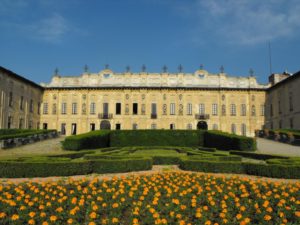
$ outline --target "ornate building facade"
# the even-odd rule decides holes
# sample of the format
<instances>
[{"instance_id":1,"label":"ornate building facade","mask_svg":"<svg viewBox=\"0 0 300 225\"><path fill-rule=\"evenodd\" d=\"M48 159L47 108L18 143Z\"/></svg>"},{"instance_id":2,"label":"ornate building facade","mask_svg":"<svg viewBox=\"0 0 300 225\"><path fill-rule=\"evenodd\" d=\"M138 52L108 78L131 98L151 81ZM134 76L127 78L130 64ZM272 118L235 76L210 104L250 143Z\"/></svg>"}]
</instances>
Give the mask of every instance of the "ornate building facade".
<instances>
[{"instance_id":1,"label":"ornate building facade","mask_svg":"<svg viewBox=\"0 0 300 225\"><path fill-rule=\"evenodd\" d=\"M29 128L56 129L63 134L69 135L83 133L93 130L104 129L214 129L249 136L253 136L256 129L262 129L266 122L265 110L267 95L272 84L265 85L259 84L254 76L244 77L237 77L229 76L222 71L217 74L212 74L205 70L201 69L191 73L169 73L165 70L161 73L148 73L144 70L140 73L133 73L129 71L122 73L115 73L107 68L97 73L90 73L86 72L78 76L66 76L54 75L50 83L38 85L2 68L0 73L1 91L0 113L1 117L0 128L16 128L20 127ZM14 106L9 106L10 92L13 92ZM15 89L7 84L12 81L19 88ZM10 114L14 118L13 123L9 123ZM21 110L21 101L26 107Z\"/></svg>"}]
</instances>

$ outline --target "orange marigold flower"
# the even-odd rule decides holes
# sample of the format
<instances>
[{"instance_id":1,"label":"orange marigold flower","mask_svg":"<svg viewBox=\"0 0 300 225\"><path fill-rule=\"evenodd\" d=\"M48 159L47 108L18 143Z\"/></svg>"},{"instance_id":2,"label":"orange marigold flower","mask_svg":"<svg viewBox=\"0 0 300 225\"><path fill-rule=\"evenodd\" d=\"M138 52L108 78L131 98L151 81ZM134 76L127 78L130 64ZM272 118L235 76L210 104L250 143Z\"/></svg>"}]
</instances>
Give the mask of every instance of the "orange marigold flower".
<instances>
[{"instance_id":1,"label":"orange marigold flower","mask_svg":"<svg viewBox=\"0 0 300 225\"><path fill-rule=\"evenodd\" d=\"M295 214L297 217L300 217L300 211L296 211Z\"/></svg>"},{"instance_id":2,"label":"orange marigold flower","mask_svg":"<svg viewBox=\"0 0 300 225\"><path fill-rule=\"evenodd\" d=\"M45 221L41 224L44 225L48 225L48 223L49 222Z\"/></svg>"},{"instance_id":3,"label":"orange marigold flower","mask_svg":"<svg viewBox=\"0 0 300 225\"><path fill-rule=\"evenodd\" d=\"M13 214L11 218L13 221L14 221L19 219L19 215L15 214Z\"/></svg>"},{"instance_id":4,"label":"orange marigold flower","mask_svg":"<svg viewBox=\"0 0 300 225\"><path fill-rule=\"evenodd\" d=\"M209 220L205 222L205 225L211 225L213 223Z\"/></svg>"},{"instance_id":5,"label":"orange marigold flower","mask_svg":"<svg viewBox=\"0 0 300 225\"><path fill-rule=\"evenodd\" d=\"M5 218L6 217L6 213L2 212L0 214L0 218Z\"/></svg>"},{"instance_id":6,"label":"orange marigold flower","mask_svg":"<svg viewBox=\"0 0 300 225\"><path fill-rule=\"evenodd\" d=\"M50 221L54 221L53 222L57 220L57 216L53 215L51 216L50 217Z\"/></svg>"},{"instance_id":7,"label":"orange marigold flower","mask_svg":"<svg viewBox=\"0 0 300 225\"><path fill-rule=\"evenodd\" d=\"M271 220L272 217L269 215L265 215L264 218L265 221L267 221Z\"/></svg>"},{"instance_id":8,"label":"orange marigold flower","mask_svg":"<svg viewBox=\"0 0 300 225\"><path fill-rule=\"evenodd\" d=\"M96 223L94 222L89 222L89 224L87 225L96 225ZM106 224L105 222L104 224Z\"/></svg>"},{"instance_id":9,"label":"orange marigold flower","mask_svg":"<svg viewBox=\"0 0 300 225\"><path fill-rule=\"evenodd\" d=\"M35 224L35 221L32 219L31 218L28 222L28 224L33 225Z\"/></svg>"},{"instance_id":10,"label":"orange marigold flower","mask_svg":"<svg viewBox=\"0 0 300 225\"><path fill-rule=\"evenodd\" d=\"M30 212L29 215L32 219L36 214L35 212Z\"/></svg>"},{"instance_id":11,"label":"orange marigold flower","mask_svg":"<svg viewBox=\"0 0 300 225\"><path fill-rule=\"evenodd\" d=\"M119 219L114 217L113 219L112 217L112 222L114 223L118 223L119 221Z\"/></svg>"},{"instance_id":12,"label":"orange marigold flower","mask_svg":"<svg viewBox=\"0 0 300 225\"><path fill-rule=\"evenodd\" d=\"M241 214L237 214L236 217L239 221L242 217L242 215Z\"/></svg>"},{"instance_id":13,"label":"orange marigold flower","mask_svg":"<svg viewBox=\"0 0 300 225\"><path fill-rule=\"evenodd\" d=\"M98 216L97 215L95 212L91 212L93 213L90 213L89 217L92 219L94 219Z\"/></svg>"},{"instance_id":14,"label":"orange marigold flower","mask_svg":"<svg viewBox=\"0 0 300 225\"><path fill-rule=\"evenodd\" d=\"M72 224L73 223L73 219L71 218L70 217L67 221L68 224Z\"/></svg>"}]
</instances>

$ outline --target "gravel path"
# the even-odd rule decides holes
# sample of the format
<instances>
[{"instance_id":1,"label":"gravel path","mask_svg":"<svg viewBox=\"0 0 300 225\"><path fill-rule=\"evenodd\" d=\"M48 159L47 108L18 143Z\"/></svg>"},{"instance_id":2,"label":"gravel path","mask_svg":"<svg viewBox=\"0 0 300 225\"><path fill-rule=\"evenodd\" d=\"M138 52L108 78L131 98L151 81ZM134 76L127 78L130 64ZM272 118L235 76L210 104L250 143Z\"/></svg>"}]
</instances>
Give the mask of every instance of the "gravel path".
<instances>
[{"instance_id":1,"label":"gravel path","mask_svg":"<svg viewBox=\"0 0 300 225\"><path fill-rule=\"evenodd\" d=\"M11 156L16 157L30 155L45 155L62 153L64 152L61 147L61 143L60 142L64 140L65 137L61 137L57 138L40 141L35 143L29 144L14 148L8 149L0 149L0 158L3 157L9 157Z\"/></svg>"},{"instance_id":2,"label":"gravel path","mask_svg":"<svg viewBox=\"0 0 300 225\"><path fill-rule=\"evenodd\" d=\"M273 154L280 155L289 156L300 157L300 146L294 146L292 145L279 142L261 138L257 138L257 153Z\"/></svg>"}]
</instances>

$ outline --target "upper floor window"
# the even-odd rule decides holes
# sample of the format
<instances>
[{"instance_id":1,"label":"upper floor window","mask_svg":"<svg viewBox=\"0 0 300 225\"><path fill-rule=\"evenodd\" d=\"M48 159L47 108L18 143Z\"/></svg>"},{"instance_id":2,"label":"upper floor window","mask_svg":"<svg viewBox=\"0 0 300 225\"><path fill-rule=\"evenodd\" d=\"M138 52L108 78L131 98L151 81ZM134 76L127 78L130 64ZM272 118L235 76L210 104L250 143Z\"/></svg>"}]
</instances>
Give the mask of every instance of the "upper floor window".
<instances>
[{"instance_id":1,"label":"upper floor window","mask_svg":"<svg viewBox=\"0 0 300 225\"><path fill-rule=\"evenodd\" d=\"M291 91L289 94L289 110L292 111L293 111L293 94Z\"/></svg>"},{"instance_id":2,"label":"upper floor window","mask_svg":"<svg viewBox=\"0 0 300 225\"><path fill-rule=\"evenodd\" d=\"M61 115L62 114L66 114L67 112L67 103L62 103Z\"/></svg>"},{"instance_id":3,"label":"upper floor window","mask_svg":"<svg viewBox=\"0 0 300 225\"><path fill-rule=\"evenodd\" d=\"M187 106L187 115L192 115L192 103L188 103Z\"/></svg>"},{"instance_id":4,"label":"upper floor window","mask_svg":"<svg viewBox=\"0 0 300 225\"><path fill-rule=\"evenodd\" d=\"M33 111L33 106L34 108L33 101L31 98L29 108L30 113L34 112Z\"/></svg>"},{"instance_id":5,"label":"upper floor window","mask_svg":"<svg viewBox=\"0 0 300 225\"><path fill-rule=\"evenodd\" d=\"M133 103L133 115L137 115L138 113L138 103Z\"/></svg>"},{"instance_id":6,"label":"upper floor window","mask_svg":"<svg viewBox=\"0 0 300 225\"><path fill-rule=\"evenodd\" d=\"M236 116L236 105L235 104L231 104L231 108L230 106L231 110L231 116Z\"/></svg>"},{"instance_id":7,"label":"upper floor window","mask_svg":"<svg viewBox=\"0 0 300 225\"><path fill-rule=\"evenodd\" d=\"M21 96L20 101L20 110L23 110L24 106L24 96Z\"/></svg>"},{"instance_id":8,"label":"upper floor window","mask_svg":"<svg viewBox=\"0 0 300 225\"><path fill-rule=\"evenodd\" d=\"M226 116L226 105L224 103L222 106L222 116Z\"/></svg>"},{"instance_id":9,"label":"upper floor window","mask_svg":"<svg viewBox=\"0 0 300 225\"><path fill-rule=\"evenodd\" d=\"M77 103L72 103L72 114L77 114Z\"/></svg>"},{"instance_id":10,"label":"upper floor window","mask_svg":"<svg viewBox=\"0 0 300 225\"><path fill-rule=\"evenodd\" d=\"M251 110L251 114L252 116L256 116L256 110L255 105L252 105Z\"/></svg>"},{"instance_id":11,"label":"upper floor window","mask_svg":"<svg viewBox=\"0 0 300 225\"><path fill-rule=\"evenodd\" d=\"M48 103L43 103L43 114L48 114Z\"/></svg>"},{"instance_id":12,"label":"upper floor window","mask_svg":"<svg viewBox=\"0 0 300 225\"><path fill-rule=\"evenodd\" d=\"M93 101L90 105L90 114L95 114L96 109L96 105Z\"/></svg>"},{"instance_id":13,"label":"upper floor window","mask_svg":"<svg viewBox=\"0 0 300 225\"><path fill-rule=\"evenodd\" d=\"M202 102L200 105L199 103L199 114L203 115L204 113L205 115L205 106Z\"/></svg>"},{"instance_id":14,"label":"upper floor window","mask_svg":"<svg viewBox=\"0 0 300 225\"><path fill-rule=\"evenodd\" d=\"M152 103L151 106L151 114L156 115L157 113L157 109L156 105L157 107L156 103Z\"/></svg>"},{"instance_id":15,"label":"upper floor window","mask_svg":"<svg viewBox=\"0 0 300 225\"><path fill-rule=\"evenodd\" d=\"M54 116L57 112L57 108L56 103L53 103L52 109L52 113Z\"/></svg>"},{"instance_id":16,"label":"upper floor window","mask_svg":"<svg viewBox=\"0 0 300 225\"><path fill-rule=\"evenodd\" d=\"M175 115L175 103L171 103L170 106L170 115Z\"/></svg>"},{"instance_id":17,"label":"upper floor window","mask_svg":"<svg viewBox=\"0 0 300 225\"><path fill-rule=\"evenodd\" d=\"M9 107L12 107L13 105L13 92L9 92Z\"/></svg>"},{"instance_id":18,"label":"upper floor window","mask_svg":"<svg viewBox=\"0 0 300 225\"><path fill-rule=\"evenodd\" d=\"M261 105L260 108L261 106L261 116L265 116L265 105Z\"/></svg>"},{"instance_id":19,"label":"upper floor window","mask_svg":"<svg viewBox=\"0 0 300 225\"><path fill-rule=\"evenodd\" d=\"M218 105L215 103L213 103L212 106L212 115L217 116L218 114Z\"/></svg>"},{"instance_id":20,"label":"upper floor window","mask_svg":"<svg viewBox=\"0 0 300 225\"><path fill-rule=\"evenodd\" d=\"M241 104L241 116L246 116L246 104Z\"/></svg>"},{"instance_id":21,"label":"upper floor window","mask_svg":"<svg viewBox=\"0 0 300 225\"><path fill-rule=\"evenodd\" d=\"M116 103L116 115L121 115L121 103Z\"/></svg>"}]
</instances>

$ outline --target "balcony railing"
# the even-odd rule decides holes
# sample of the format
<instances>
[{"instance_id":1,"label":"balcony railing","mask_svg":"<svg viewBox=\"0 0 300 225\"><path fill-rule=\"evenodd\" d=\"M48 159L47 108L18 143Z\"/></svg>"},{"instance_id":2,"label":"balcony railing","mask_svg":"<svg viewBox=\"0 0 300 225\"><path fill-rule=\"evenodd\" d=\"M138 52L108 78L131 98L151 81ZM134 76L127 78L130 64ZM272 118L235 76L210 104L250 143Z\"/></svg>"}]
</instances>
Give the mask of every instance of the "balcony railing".
<instances>
[{"instance_id":1,"label":"balcony railing","mask_svg":"<svg viewBox=\"0 0 300 225\"><path fill-rule=\"evenodd\" d=\"M210 118L209 114L195 114L195 119L202 120L206 120Z\"/></svg>"},{"instance_id":2,"label":"balcony railing","mask_svg":"<svg viewBox=\"0 0 300 225\"><path fill-rule=\"evenodd\" d=\"M157 119L157 114L151 114L151 119Z\"/></svg>"},{"instance_id":3,"label":"balcony railing","mask_svg":"<svg viewBox=\"0 0 300 225\"><path fill-rule=\"evenodd\" d=\"M113 114L109 113L99 113L98 116L99 119L112 119L113 118Z\"/></svg>"}]
</instances>

